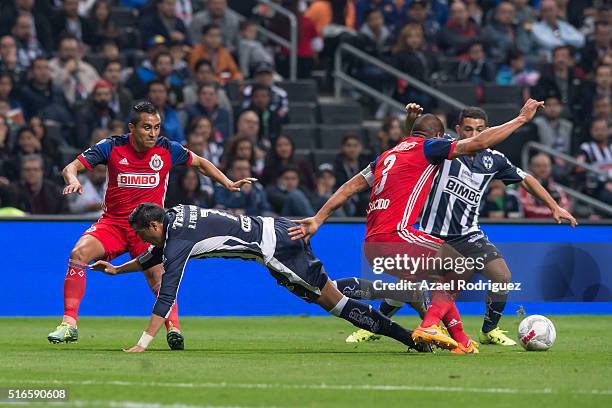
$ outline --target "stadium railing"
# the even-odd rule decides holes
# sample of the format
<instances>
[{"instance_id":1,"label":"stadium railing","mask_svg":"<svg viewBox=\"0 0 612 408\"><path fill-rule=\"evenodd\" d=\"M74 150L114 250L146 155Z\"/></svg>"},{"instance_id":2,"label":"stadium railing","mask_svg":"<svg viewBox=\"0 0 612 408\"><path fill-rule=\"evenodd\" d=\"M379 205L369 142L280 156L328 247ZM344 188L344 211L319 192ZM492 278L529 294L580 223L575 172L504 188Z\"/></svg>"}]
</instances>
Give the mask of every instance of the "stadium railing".
<instances>
[{"instance_id":1,"label":"stadium railing","mask_svg":"<svg viewBox=\"0 0 612 408\"><path fill-rule=\"evenodd\" d=\"M598 177L608 181L612 180L612 175L586 163L581 163L575 158L543 144L531 141L525 144L522 151L522 164L523 168L528 168L529 164L530 152L533 150L545 153L563 160L577 167L581 167L586 171L597 175ZM557 182L556 184L572 198L604 212L612 217L612 206L569 187Z\"/></svg>"},{"instance_id":2,"label":"stadium railing","mask_svg":"<svg viewBox=\"0 0 612 408\"><path fill-rule=\"evenodd\" d=\"M297 80L297 59L298 37L298 24L296 16L287 9L269 0L257 0L257 2L271 8L274 11L284 16L289 20L290 30L290 39L288 40L272 32L266 28L258 24L257 29L258 33L275 43L290 50L290 55L289 78L292 82ZM244 16L236 11L232 10L233 13L238 16L239 20L243 21L247 19Z\"/></svg>"}]
</instances>

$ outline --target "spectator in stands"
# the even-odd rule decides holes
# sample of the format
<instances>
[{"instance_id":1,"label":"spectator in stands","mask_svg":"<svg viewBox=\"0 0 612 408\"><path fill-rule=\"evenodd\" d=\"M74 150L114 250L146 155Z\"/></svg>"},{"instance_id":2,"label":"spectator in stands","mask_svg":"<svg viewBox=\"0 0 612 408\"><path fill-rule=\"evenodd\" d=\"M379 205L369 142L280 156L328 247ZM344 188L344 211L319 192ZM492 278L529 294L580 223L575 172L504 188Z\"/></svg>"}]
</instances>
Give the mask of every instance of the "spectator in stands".
<instances>
[{"instance_id":1,"label":"spectator in stands","mask_svg":"<svg viewBox=\"0 0 612 408\"><path fill-rule=\"evenodd\" d=\"M539 81L532 90L532 97L542 100L546 98L547 95L554 94L560 95L564 110L563 115L568 118L572 117L576 118L580 117L580 112L582 111L581 102L582 83L579 76L574 67L574 59L570 47L566 46L562 46L552 50L552 64L546 64L541 70L541 75Z\"/></svg>"},{"instance_id":2,"label":"spectator in stands","mask_svg":"<svg viewBox=\"0 0 612 408\"><path fill-rule=\"evenodd\" d=\"M484 13L482 8L479 3L479 0L465 0L466 7L469 16L471 20L475 22L478 26L482 26L484 22Z\"/></svg>"},{"instance_id":3,"label":"spectator in stands","mask_svg":"<svg viewBox=\"0 0 612 408\"><path fill-rule=\"evenodd\" d=\"M528 0L509 0L514 5L515 9L515 16L517 24L522 26L527 32L531 32L531 30L535 21L536 11L529 5L530 1Z\"/></svg>"},{"instance_id":4,"label":"spectator in stands","mask_svg":"<svg viewBox=\"0 0 612 408\"><path fill-rule=\"evenodd\" d=\"M366 22L368 12L373 9L378 9L382 14L384 18L384 24L390 31L394 32L396 29L399 22L399 13L397 6L393 0L355 0L356 18L356 27L359 28Z\"/></svg>"},{"instance_id":5,"label":"spectator in stands","mask_svg":"<svg viewBox=\"0 0 612 408\"><path fill-rule=\"evenodd\" d=\"M343 138L340 152L337 156L334 164L336 180L336 188L338 188L369 164L368 158L362 155L363 149L362 143L358 135L354 133L347 133ZM349 204L345 209L348 216L357 216L364 215L369 197L369 192L358 195L349 200Z\"/></svg>"},{"instance_id":6,"label":"spectator in stands","mask_svg":"<svg viewBox=\"0 0 612 408\"><path fill-rule=\"evenodd\" d=\"M425 43L429 45L435 45L438 33L440 29L440 24L431 11L427 0L413 0L404 3L403 11L400 14L400 18L403 23L397 27L398 31L403 31L406 24L414 24L420 26L424 33L425 39Z\"/></svg>"},{"instance_id":7,"label":"spectator in stands","mask_svg":"<svg viewBox=\"0 0 612 408\"><path fill-rule=\"evenodd\" d=\"M315 188L310 197L310 201L314 211L318 211L327 201L335 191L336 181L333 165L326 163L319 164L319 166L315 175ZM332 217L347 217L346 213L343 207L339 207L333 214Z\"/></svg>"},{"instance_id":8,"label":"spectator in stands","mask_svg":"<svg viewBox=\"0 0 612 408\"><path fill-rule=\"evenodd\" d=\"M155 0L155 12L144 14L140 22L140 29L143 41L145 46L149 38L159 35L163 36L168 43L172 41L183 44L189 43L189 39L186 27L184 23L176 14L176 0Z\"/></svg>"},{"instance_id":9,"label":"spectator in stands","mask_svg":"<svg viewBox=\"0 0 612 408\"><path fill-rule=\"evenodd\" d=\"M198 150L192 150L202 157L208 160L217 166L220 164L221 159L223 152L223 147L218 143L222 141L222 138L219 132L215 130L209 118L202 116L194 119L190 124L188 130L189 137L186 143L191 146L196 140L198 143Z\"/></svg>"},{"instance_id":10,"label":"spectator in stands","mask_svg":"<svg viewBox=\"0 0 612 408\"><path fill-rule=\"evenodd\" d=\"M169 43L169 51L173 58L174 65L173 66L173 71L178 77L183 84L191 82L192 76L192 71L187 62L188 50L190 49L187 45L177 42L173 41Z\"/></svg>"},{"instance_id":11,"label":"spectator in stands","mask_svg":"<svg viewBox=\"0 0 612 408\"><path fill-rule=\"evenodd\" d=\"M15 86L12 75L8 72L0 71L0 101L4 101L8 103L12 111L17 111L21 112L21 106L20 102L16 96Z\"/></svg>"},{"instance_id":12,"label":"spectator in stands","mask_svg":"<svg viewBox=\"0 0 612 408\"><path fill-rule=\"evenodd\" d=\"M260 118L253 110L247 110L240 114L237 125L237 131L235 138L243 136L248 138L255 146L255 157L263 163L265 160L267 150L272 146L268 139L259 139L260 125Z\"/></svg>"},{"instance_id":13,"label":"spectator in stands","mask_svg":"<svg viewBox=\"0 0 612 408\"><path fill-rule=\"evenodd\" d=\"M584 99L582 103L584 116L589 117L591 116L594 102L597 97L607 97L612 98L612 65L600 65L595 69L594 76L594 80L585 82L583 90L583 97Z\"/></svg>"},{"instance_id":14,"label":"spectator in stands","mask_svg":"<svg viewBox=\"0 0 612 408\"><path fill-rule=\"evenodd\" d=\"M249 138L245 136L236 136L228 141L225 151L225 156L223 159L223 167L228 168L231 164L231 163L237 159L241 159L248 160L251 165L251 171L256 177L260 177L264 168L265 163L264 160L264 156L258 156L256 153L255 143Z\"/></svg>"},{"instance_id":15,"label":"spectator in stands","mask_svg":"<svg viewBox=\"0 0 612 408\"><path fill-rule=\"evenodd\" d=\"M240 192L232 192L218 185L215 188L215 193L214 198L215 208L226 209L234 213L244 215L260 215L267 216L272 215L265 191L262 186L257 182L242 187ZM242 159L235 159L229 166L228 176L232 179L252 177L251 166L248 160Z\"/></svg>"},{"instance_id":16,"label":"spectator in stands","mask_svg":"<svg viewBox=\"0 0 612 408\"><path fill-rule=\"evenodd\" d=\"M79 148L84 148L88 147L88 142L94 129L99 127L107 129L109 122L116 118L116 114L112 109L110 105L112 98L113 85L104 80L100 80L94 86L91 97L79 110L76 116L76 130L75 139L73 145Z\"/></svg>"},{"instance_id":17,"label":"spectator in stands","mask_svg":"<svg viewBox=\"0 0 612 408\"><path fill-rule=\"evenodd\" d=\"M496 83L500 85L519 85L525 87L531 87L536 84L540 77L539 72L531 69L526 61L525 54L516 48L513 47L508 50L508 52L505 64L500 67L496 77Z\"/></svg>"},{"instance_id":18,"label":"spectator in stands","mask_svg":"<svg viewBox=\"0 0 612 408\"><path fill-rule=\"evenodd\" d=\"M119 119L115 119L110 122L108 126L108 131L104 130L109 136L112 135L121 135L129 132L125 122L124 121Z\"/></svg>"},{"instance_id":19,"label":"spectator in stands","mask_svg":"<svg viewBox=\"0 0 612 408\"><path fill-rule=\"evenodd\" d=\"M581 60L580 65L586 73L593 72L597 61L606 55L612 52L612 27L610 23L601 21L595 25L595 29L593 39L588 40L584 48L582 48L580 52L581 56Z\"/></svg>"},{"instance_id":20,"label":"spectator in stands","mask_svg":"<svg viewBox=\"0 0 612 408\"><path fill-rule=\"evenodd\" d=\"M601 171L612 174L612 139L610 139L610 131L607 119L601 118L592 120L590 128L590 133L591 139L587 142L581 144L577 159L580 163L586 163L595 166ZM585 185L587 194L607 203L612 205L612 182L603 177L598 177L591 173L586 176L586 183ZM579 174L585 172L580 168L576 170Z\"/></svg>"},{"instance_id":21,"label":"spectator in stands","mask_svg":"<svg viewBox=\"0 0 612 408\"><path fill-rule=\"evenodd\" d=\"M217 76L217 81L223 85L230 80L242 80L243 76L228 48L224 47L221 42L221 28L216 24L210 24L203 27L201 35L194 38L201 38L201 42L192 48L189 65L193 71L197 62L201 59L206 59L210 61Z\"/></svg>"},{"instance_id":22,"label":"spectator in stands","mask_svg":"<svg viewBox=\"0 0 612 408\"><path fill-rule=\"evenodd\" d=\"M484 218L499 219L511 218L516 219L522 217L522 212L520 206L520 201L516 190L505 187L503 181L499 180L492 180L489 186L485 199L481 201L480 212L480 216Z\"/></svg>"},{"instance_id":23,"label":"spectator in stands","mask_svg":"<svg viewBox=\"0 0 612 408\"><path fill-rule=\"evenodd\" d=\"M411 76L424 83L429 84L436 79L439 68L438 60L435 55L427 46L422 27L416 24L408 24L402 30L393 49L394 66L401 71ZM415 102L422 106L425 111L431 111L434 105L434 101L432 97L412 87L404 81L398 81L395 98L404 103Z\"/></svg>"},{"instance_id":24,"label":"spectator in stands","mask_svg":"<svg viewBox=\"0 0 612 408\"><path fill-rule=\"evenodd\" d=\"M596 119L602 118L608 122L609 127L612 133L612 98L605 96L597 96L593 104L593 110L592 119Z\"/></svg>"},{"instance_id":25,"label":"spectator in stands","mask_svg":"<svg viewBox=\"0 0 612 408\"><path fill-rule=\"evenodd\" d=\"M173 57L166 49L153 55L150 66L145 60L143 63L128 80L126 84L136 99L140 99L145 97L147 90L147 84L155 79L163 82L166 86L169 97L169 103L174 107L179 108L183 103L183 97L182 90L183 84L179 77L173 71Z\"/></svg>"},{"instance_id":26,"label":"spectator in stands","mask_svg":"<svg viewBox=\"0 0 612 408\"><path fill-rule=\"evenodd\" d=\"M242 95L242 108L247 109L252 103L252 95L254 88L254 86L258 84L267 87L271 90L271 97L270 110L277 112L278 116L282 118L286 118L289 111L289 104L288 95L285 90L274 83L274 66L265 62L256 67L254 71L254 79L255 83L245 86Z\"/></svg>"},{"instance_id":27,"label":"spectator in stands","mask_svg":"<svg viewBox=\"0 0 612 408\"><path fill-rule=\"evenodd\" d=\"M158 80L153 80L148 85L147 100L151 102L157 109L160 115L162 122L162 130L161 135L166 137L171 140L182 144L185 140L183 131L178 114L168 103L168 93L165 84Z\"/></svg>"},{"instance_id":28,"label":"spectator in stands","mask_svg":"<svg viewBox=\"0 0 612 408\"><path fill-rule=\"evenodd\" d=\"M274 183L270 185L266 188L266 194L272 210L276 213L282 216L310 216L314 215L314 211L305 193L299 189L300 179L300 172L296 167L288 166L280 169Z\"/></svg>"},{"instance_id":29,"label":"spectator in stands","mask_svg":"<svg viewBox=\"0 0 612 408\"><path fill-rule=\"evenodd\" d=\"M110 106L117 117L125 117L132 107L133 99L131 92L125 87L121 81L121 73L122 69L121 64L118 60L112 60L107 62L102 72L102 78L113 86Z\"/></svg>"},{"instance_id":30,"label":"spectator in stands","mask_svg":"<svg viewBox=\"0 0 612 408\"><path fill-rule=\"evenodd\" d=\"M79 0L64 0L61 9L53 22L54 36L57 43L59 43L61 36L66 33L72 34L78 41L86 44L89 46L93 45L95 36L94 26L85 18L80 16L78 12Z\"/></svg>"},{"instance_id":31,"label":"spectator in stands","mask_svg":"<svg viewBox=\"0 0 612 408\"><path fill-rule=\"evenodd\" d=\"M70 213L83 215L84 216L99 217L102 212L104 198L107 187L107 173L105 165L97 165L92 170L78 176L80 182L83 187L83 192L80 194L71 194L68 198L68 206Z\"/></svg>"},{"instance_id":32,"label":"spectator in stands","mask_svg":"<svg viewBox=\"0 0 612 408\"><path fill-rule=\"evenodd\" d=\"M183 92L185 105L190 105L197 102L198 94L198 88L203 84L209 82L217 82L217 78L209 60L205 59L199 59L196 64L192 82L187 84L183 89ZM217 93L219 98L219 106L229 112L233 118L233 110L228 96L226 92L223 88L219 88Z\"/></svg>"},{"instance_id":33,"label":"spectator in stands","mask_svg":"<svg viewBox=\"0 0 612 408\"><path fill-rule=\"evenodd\" d=\"M43 121L40 117L34 116L29 121L28 125L33 131L41 146L41 150L45 159L52 165L49 166L53 173L49 173L50 178L61 180L60 167L61 161L58 146L66 144L61 138L61 134L52 136L48 135L47 128L43 125Z\"/></svg>"},{"instance_id":34,"label":"spectator in stands","mask_svg":"<svg viewBox=\"0 0 612 408\"><path fill-rule=\"evenodd\" d=\"M396 116L389 116L384 119L381 129L377 134L377 142L375 147L374 145L374 151L376 155L378 155L387 150L395 146L399 140L403 137L403 132L401 120ZM406 130L407 133L410 130Z\"/></svg>"},{"instance_id":35,"label":"spectator in stands","mask_svg":"<svg viewBox=\"0 0 612 408\"><path fill-rule=\"evenodd\" d=\"M17 45L17 51L18 63L24 66L29 66L30 64L35 58L43 56L45 52L42 45L33 33L34 24L30 15L22 14L17 17L11 33L15 40Z\"/></svg>"},{"instance_id":36,"label":"spectator in stands","mask_svg":"<svg viewBox=\"0 0 612 408\"><path fill-rule=\"evenodd\" d=\"M45 179L43 159L39 154L30 154L23 157L21 161L20 174L20 180L12 185L15 198L15 207L31 214L56 214L65 213L67 209L66 202L59 185Z\"/></svg>"},{"instance_id":37,"label":"spectator in stands","mask_svg":"<svg viewBox=\"0 0 612 408\"><path fill-rule=\"evenodd\" d=\"M110 18L111 6L109 0L95 0L89 14L88 25L93 29L93 38L92 45L94 50L100 51L101 47L105 42L110 40L115 41L119 38L119 32L118 28Z\"/></svg>"},{"instance_id":38,"label":"spectator in stands","mask_svg":"<svg viewBox=\"0 0 612 408\"><path fill-rule=\"evenodd\" d=\"M357 28L356 21L356 12L353 0L314 0L304 14L313 21L320 37L335 37L338 33L333 31L341 30L341 27L345 27L345 29L354 30Z\"/></svg>"},{"instance_id":39,"label":"spectator in stands","mask_svg":"<svg viewBox=\"0 0 612 408\"><path fill-rule=\"evenodd\" d=\"M272 105L272 92L270 88L262 84L254 84L251 97L251 103L247 109L253 111L258 115L260 124L259 129L259 140L266 144L272 141L279 136L283 119L279 113L279 107Z\"/></svg>"},{"instance_id":40,"label":"spectator in stands","mask_svg":"<svg viewBox=\"0 0 612 408\"><path fill-rule=\"evenodd\" d=\"M240 25L240 37L238 53L238 61L240 70L245 77L251 77L254 69L262 63L273 64L273 59L268 52L264 49L263 44L259 41L257 41L257 23L251 20L245 20Z\"/></svg>"},{"instance_id":41,"label":"spectator in stands","mask_svg":"<svg viewBox=\"0 0 612 408\"><path fill-rule=\"evenodd\" d=\"M43 57L39 57L33 61L29 70L28 81L20 90L20 97L26 120L36 115L40 115L54 120L59 123L71 122L72 120L64 94L61 88L52 82L49 66L49 62Z\"/></svg>"},{"instance_id":42,"label":"spectator in stands","mask_svg":"<svg viewBox=\"0 0 612 408\"><path fill-rule=\"evenodd\" d=\"M80 52L80 44L78 38L71 34L63 34L58 41L59 46L57 57L50 60L49 66L53 80L63 91L66 98L70 106L77 106L86 100L96 83L100 79L96 70L89 64L81 59Z\"/></svg>"},{"instance_id":43,"label":"spectator in stands","mask_svg":"<svg viewBox=\"0 0 612 408\"><path fill-rule=\"evenodd\" d=\"M220 166L223 149L217 144L211 141L210 137L203 131L199 130L202 126L193 125L187 133L186 147L190 150L202 157L206 158L218 167ZM200 184L200 188L207 196L212 197L214 193L214 182L208 177L202 174L199 174ZM170 185L177 185L181 173L174 170L171 174L171 181ZM206 123L210 123L208 119L203 117L204 118L197 119L195 122L206 121Z\"/></svg>"},{"instance_id":44,"label":"spectator in stands","mask_svg":"<svg viewBox=\"0 0 612 408\"><path fill-rule=\"evenodd\" d=\"M53 48L53 38L51 25L49 19L40 3L33 0L15 0L4 2L4 7L0 16L0 35L5 35L11 33L11 28L16 27L16 23L20 16L26 16L20 24L26 24L25 21L27 20L28 41L37 42L46 53L50 53ZM31 47L25 46L26 49Z\"/></svg>"},{"instance_id":45,"label":"spectator in stands","mask_svg":"<svg viewBox=\"0 0 612 408\"><path fill-rule=\"evenodd\" d=\"M571 212L570 202L565 192L553 181L552 174L552 166L550 157L542 152L533 156L530 161L530 169L532 174L537 180L549 193L559 206ZM547 218L551 217L552 212L544 203L530 194L521 186L519 189L519 195L525 218Z\"/></svg>"},{"instance_id":46,"label":"spectator in stands","mask_svg":"<svg viewBox=\"0 0 612 408\"><path fill-rule=\"evenodd\" d=\"M213 197L201 189L200 182L200 178L198 173L193 167L183 167L178 169L177 170L177 179L170 189L166 203L166 207L169 208L180 204L193 205L200 207L210 207Z\"/></svg>"},{"instance_id":47,"label":"spectator in stands","mask_svg":"<svg viewBox=\"0 0 612 408\"><path fill-rule=\"evenodd\" d=\"M4 115L0 115L0 186L7 186L9 182L7 171L7 167L10 166L9 138L10 134L10 129L8 124L7 119Z\"/></svg>"},{"instance_id":48,"label":"spectator in stands","mask_svg":"<svg viewBox=\"0 0 612 408\"><path fill-rule=\"evenodd\" d=\"M220 132L225 142L233 133L233 122L232 118L227 111L219 106L218 89L218 84L214 82L208 82L201 85L198 90L198 101L191 105L186 106L187 123L191 123L194 118L201 116L207 117L212 121L214 128Z\"/></svg>"},{"instance_id":49,"label":"spectator in stands","mask_svg":"<svg viewBox=\"0 0 612 408\"><path fill-rule=\"evenodd\" d=\"M204 27L211 24L217 26L220 30L220 43L231 52L237 52L239 45L239 29L240 21L238 16L233 11L228 9L226 0L209 0L205 9L195 14L191 23L189 30L191 37L194 42L202 36Z\"/></svg>"},{"instance_id":50,"label":"spectator in stands","mask_svg":"<svg viewBox=\"0 0 612 408\"><path fill-rule=\"evenodd\" d=\"M295 156L295 146L293 140L288 135L280 135L274 142L266 158L265 165L261 178L261 182L265 187L275 182L277 177L282 169L286 167L296 168L299 172L300 176L300 187L307 191L312 191L314 187L313 172L311 167L305 159Z\"/></svg>"},{"instance_id":51,"label":"spectator in stands","mask_svg":"<svg viewBox=\"0 0 612 408\"><path fill-rule=\"evenodd\" d=\"M457 79L461 82L469 82L473 84L478 85L485 83L490 83L495 81L495 67L487 58L484 49L484 44L476 39L472 44L469 45L467 52L467 60L461 60L458 66Z\"/></svg>"},{"instance_id":52,"label":"spectator in stands","mask_svg":"<svg viewBox=\"0 0 612 408\"><path fill-rule=\"evenodd\" d=\"M512 3L504 1L497 5L493 21L483 29L483 36L486 40L488 55L494 63L498 65L506 61L508 53L512 48L516 48L525 54L530 53L533 46L530 34L522 26L515 23L515 9Z\"/></svg>"},{"instance_id":53,"label":"spectator in stands","mask_svg":"<svg viewBox=\"0 0 612 408\"><path fill-rule=\"evenodd\" d=\"M25 78L25 74L27 71L28 66L20 64L17 54L17 45L15 39L9 35L0 37L0 72L5 72L10 74L15 84L20 84Z\"/></svg>"},{"instance_id":54,"label":"spectator in stands","mask_svg":"<svg viewBox=\"0 0 612 408\"><path fill-rule=\"evenodd\" d=\"M391 32L384 24L383 13L377 8L369 10L365 15L365 22L361 27L353 43L357 48L375 58L385 60L389 59L393 42ZM382 92L384 85L388 84L391 80L386 73L376 66L368 63L362 63L355 66L357 77L370 86Z\"/></svg>"},{"instance_id":55,"label":"spectator in stands","mask_svg":"<svg viewBox=\"0 0 612 408\"><path fill-rule=\"evenodd\" d=\"M548 58L553 50L562 46L571 46L575 48L582 48L585 42L585 39L583 34L570 24L558 18L558 8L556 0L542 0L540 4L540 10L541 20L534 24L532 31L533 38L538 48L539 54Z\"/></svg>"},{"instance_id":56,"label":"spectator in stands","mask_svg":"<svg viewBox=\"0 0 612 408\"><path fill-rule=\"evenodd\" d=\"M459 56L465 53L472 42L479 39L481 34L479 26L470 18L465 2L459 1L454 1L450 7L450 17L447 24L440 30L438 38L438 44L441 50L448 56Z\"/></svg>"}]
</instances>

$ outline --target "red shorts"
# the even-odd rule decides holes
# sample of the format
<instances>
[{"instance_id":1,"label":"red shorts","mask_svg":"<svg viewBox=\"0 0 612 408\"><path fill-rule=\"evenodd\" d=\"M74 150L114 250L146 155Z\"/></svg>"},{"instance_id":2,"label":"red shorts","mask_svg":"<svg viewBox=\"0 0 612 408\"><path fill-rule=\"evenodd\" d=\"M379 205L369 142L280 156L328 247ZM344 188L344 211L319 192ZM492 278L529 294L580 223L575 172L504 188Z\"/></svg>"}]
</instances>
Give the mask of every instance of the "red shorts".
<instances>
[{"instance_id":1,"label":"red shorts","mask_svg":"<svg viewBox=\"0 0 612 408\"><path fill-rule=\"evenodd\" d=\"M91 235L101 242L105 250L105 260L109 261L127 252L129 252L132 259L146 252L150 246L150 244L143 242L134 232L127 221L107 218L100 218L97 222L90 227L83 235Z\"/></svg>"}]
</instances>

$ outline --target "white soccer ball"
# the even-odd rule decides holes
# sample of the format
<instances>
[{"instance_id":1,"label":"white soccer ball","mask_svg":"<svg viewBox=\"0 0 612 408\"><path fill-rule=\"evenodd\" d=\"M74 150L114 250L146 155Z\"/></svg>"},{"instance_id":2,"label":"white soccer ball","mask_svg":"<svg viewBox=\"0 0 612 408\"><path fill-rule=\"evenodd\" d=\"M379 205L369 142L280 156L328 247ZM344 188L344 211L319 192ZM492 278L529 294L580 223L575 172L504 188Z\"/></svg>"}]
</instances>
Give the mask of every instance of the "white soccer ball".
<instances>
[{"instance_id":1,"label":"white soccer ball","mask_svg":"<svg viewBox=\"0 0 612 408\"><path fill-rule=\"evenodd\" d=\"M540 315L532 315L525 318L520 324L518 330L518 340L525 350L530 351L545 351L552 347L556 339L556 331L552 322L544 316Z\"/></svg>"}]
</instances>

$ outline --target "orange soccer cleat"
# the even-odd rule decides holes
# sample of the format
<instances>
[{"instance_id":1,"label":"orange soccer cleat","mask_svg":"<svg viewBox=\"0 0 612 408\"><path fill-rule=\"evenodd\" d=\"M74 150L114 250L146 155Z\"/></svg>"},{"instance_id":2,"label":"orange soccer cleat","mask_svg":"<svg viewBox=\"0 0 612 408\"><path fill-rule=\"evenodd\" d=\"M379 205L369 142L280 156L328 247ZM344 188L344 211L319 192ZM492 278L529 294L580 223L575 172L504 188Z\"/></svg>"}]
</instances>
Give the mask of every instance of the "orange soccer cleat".
<instances>
[{"instance_id":1,"label":"orange soccer cleat","mask_svg":"<svg viewBox=\"0 0 612 408\"><path fill-rule=\"evenodd\" d=\"M415 343L421 343L434 344L439 347L444 348L449 350L453 350L459 347L458 343L450 337L437 325L433 325L425 328L420 326L417 327L412 334L412 337Z\"/></svg>"},{"instance_id":2,"label":"orange soccer cleat","mask_svg":"<svg viewBox=\"0 0 612 408\"><path fill-rule=\"evenodd\" d=\"M475 342L470 339L468 341L468 345L464 346L460 343L458 343L458 347L455 347L457 348L451 350L451 353L456 354L479 354L478 343Z\"/></svg>"}]
</instances>

